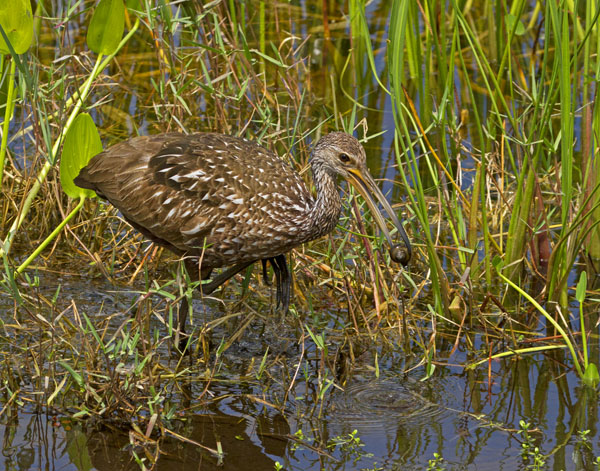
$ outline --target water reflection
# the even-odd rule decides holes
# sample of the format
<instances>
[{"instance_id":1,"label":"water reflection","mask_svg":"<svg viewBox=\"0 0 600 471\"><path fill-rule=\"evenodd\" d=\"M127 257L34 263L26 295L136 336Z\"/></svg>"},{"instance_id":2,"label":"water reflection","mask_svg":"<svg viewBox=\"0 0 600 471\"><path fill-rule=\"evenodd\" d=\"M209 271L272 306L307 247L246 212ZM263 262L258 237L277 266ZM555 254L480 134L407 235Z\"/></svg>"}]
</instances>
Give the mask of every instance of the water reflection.
<instances>
[{"instance_id":1,"label":"water reflection","mask_svg":"<svg viewBox=\"0 0 600 471\"><path fill-rule=\"evenodd\" d=\"M153 469L160 470L184 469L221 470L235 470L248 469L248 464L252 463L253 470L274 469L275 461L285 455L290 428L281 414L266 414L253 417L226 413L219 409L204 414L191 414L175 426L173 432L185 437L185 441L174 438L169 432L162 438L155 437L145 438L131 429L105 423L96 427L65 419L59 422L54 418L43 415L22 413L8 424L0 426L4 437L3 455L0 459L0 468L8 470L60 469L112 471L117 470L140 470L140 465L136 462L135 455L150 468L154 459L158 458ZM210 452L207 448L217 449L217 444L223 452L222 458Z\"/></svg>"},{"instance_id":2,"label":"water reflection","mask_svg":"<svg viewBox=\"0 0 600 471\"><path fill-rule=\"evenodd\" d=\"M286 389L280 385L265 392L260 384L223 382L211 384L208 396L201 396L202 382L194 382L169 399L178 404L176 418L167 423L156 425L149 437L145 437L147 422L132 424L114 420L77 420L27 412L27 408L10 402L4 409L0 429L3 439L3 454L0 460L0 469L31 470L35 469L88 470L140 469L139 459L148 468L158 469L205 470L235 470L242 469L273 470L278 461L288 470L358 469L425 469L424 464L437 453L443 453L448 469L507 470L519 469L522 463L519 451L524 438L517 433L519 420L525 417L531 424L531 435L535 445L552 454L547 459L561 469L590 469L595 460L594 441L597 433L598 397L595 391L570 386L561 366L561 351L556 358L538 362L528 361L509 362L494 370L490 383L480 374L447 371L424 382L415 375L398 375L374 380L356 373L345 390L336 390L325 398L322 409L312 399L303 381L297 383L283 409L274 405L276 397ZM587 442L574 432L583 428L591 431ZM222 459L213 451L222 449Z\"/></svg>"}]
</instances>

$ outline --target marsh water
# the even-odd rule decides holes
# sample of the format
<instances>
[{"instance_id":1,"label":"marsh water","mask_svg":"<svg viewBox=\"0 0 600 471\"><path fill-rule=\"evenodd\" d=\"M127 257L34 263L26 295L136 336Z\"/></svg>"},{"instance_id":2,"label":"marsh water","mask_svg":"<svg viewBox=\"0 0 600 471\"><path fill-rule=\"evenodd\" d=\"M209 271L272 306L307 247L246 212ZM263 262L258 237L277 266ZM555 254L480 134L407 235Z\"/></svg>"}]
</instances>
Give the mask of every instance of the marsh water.
<instances>
[{"instance_id":1,"label":"marsh water","mask_svg":"<svg viewBox=\"0 0 600 471\"><path fill-rule=\"evenodd\" d=\"M64 383L50 381L41 371L49 365L22 361L26 348L48 361L60 360L89 373L82 383L101 384L92 364L84 367L75 360L89 347L84 335L75 333L68 358L62 349L50 357L43 326L39 327L40 344L20 345L21 336L2 339L3 368L25 372L13 375L28 382L4 383L0 428L3 440L0 470L116 470L120 469L195 470L506 470L529 469L578 470L599 469L600 444L597 390L582 386L562 348L480 362L488 354L484 331L454 324L434 328L428 289L405 283L405 300L415 296L419 330L401 330L404 302L392 317L398 321L373 332L367 325L348 335L354 318L331 283L318 283L323 274L313 266L315 252L301 252L293 263L299 283L308 277L315 283L296 285L296 296L303 300L284 317L273 308L274 290L260 280L258 267L248 279L240 278L210 299L194 299L193 335L201 339L183 360L166 340L152 355L153 371L147 378L132 372L148 351L142 341L128 354L113 360L110 352L95 351L100 361L110 365L119 410L99 410L85 405L95 397L82 386L71 395L59 396ZM126 263L115 262L109 281L82 253L74 255L58 246L46 263L31 272L36 279L29 297L39 310L17 310L15 299L3 294L0 305L2 325L12 328L40 315L56 326L62 316L77 324L84 313L104 339L123 334L137 321L144 326L145 342L166 335L169 296L179 288L165 280L174 279L177 262L166 254L134 277ZM366 63L347 91L330 86L330 76L344 83L342 63L350 54L349 26L340 3L330 13L334 25L329 46L323 38L321 2L305 1L266 10L270 20L288 10L290 34L305 39L301 48L310 59L304 83L297 85L315 100L314 108L352 109L352 99L361 103L359 114L375 137L366 144L370 169L391 201L408 217L406 227L417 247L422 236L406 208L393 151L394 118L390 98L379 88ZM90 111L100 129L105 147L133 135L178 128L210 130L215 109L199 88L192 114L166 116L168 104L155 84L164 68L147 38L127 46L94 95L100 104ZM375 66L385 71L385 38L391 6L383 0L368 3L366 19L374 46ZM114 242L133 252L138 263L154 250L120 223ZM503 297L497 286L473 286L469 302L473 309L489 301L489 293ZM589 357L598 364L598 305L589 303L587 324L595 327ZM82 45L86 18L84 11L68 25L71 44ZM47 20L40 37L40 54L55 57L47 28L63 27ZM429 270L425 252L416 250L416 259L406 270L423 275ZM469 190L475 164L467 155L462 161L464 189ZM450 267L457 251L440 249L445 265ZM261 2L248 2L248 28L258 28L251 7ZM361 303L370 320L375 302L367 295ZM309 128L321 118L318 110L300 124ZM453 241L442 233L440 246L451 246ZM536 313L524 308L523 325ZM473 106L487 108L483 94ZM535 446L546 463L535 463ZM169 7L174 15L183 14L175 3ZM18 394L21 390L33 391L24 401ZM588 280L597 293L597 274ZM162 413L160 429L156 428L155 413ZM578 265L571 276L573 285L582 266ZM332 243L345 237L339 227ZM124 383L137 381L133 393ZM467 127L464 137L467 148L471 137ZM104 254L120 250L102 246ZM352 209L346 207L341 226ZM128 391L127 397L118 397L118 391ZM18 161L19 145L12 148ZM573 317L580 306L573 304Z\"/></svg>"},{"instance_id":2,"label":"marsh water","mask_svg":"<svg viewBox=\"0 0 600 471\"><path fill-rule=\"evenodd\" d=\"M307 350L301 356L302 331L292 319L277 320L277 315L254 320L217 361L213 358L199 366L199 358L184 359L182 377L162 388L160 401L166 409L171 404L177 412L168 426L173 435L156 444L139 441L135 431L121 422L92 417L74 418L78 410L66 406L40 410L24 403L16 415L4 414L2 469L139 469L132 452L142 455L161 449L154 469L272 470L278 461L284 469L307 470L336 469L425 469L436 452L444 458L442 469L512 470L524 468L521 453L523 438L518 432L521 419L532 424L532 437L558 469L591 469L598 449L597 436L598 403L595 392L582 387L575 375L564 370L564 355L561 351L499 361L470 370L461 366L469 363L469 353L459 347L452 355L450 341L440 353L435 375L425 380L419 357L372 345L369 339L354 344L356 360L342 368L343 358L330 352L339 374L338 383L327 390L319 401L321 355L307 340ZM77 276L60 279L64 297L74 299L80 309L93 313L95 305L102 304L106 313L117 313L116 325L130 317L125 312L138 295L105 282L83 283ZM221 315L218 303L196 303L197 322L209 322ZM224 341L239 327L239 318L230 327L218 326L210 334L213 343ZM257 366L267 349L277 360L261 378L256 377ZM173 368L180 358L165 350L163 363ZM217 365L211 381L194 379L195 373L205 379L204 369ZM343 336L328 338L329 349L339 351ZM580 428L592 431L584 440L574 431ZM291 387L289 378L297 367L301 369ZM235 291L227 301L235 302ZM343 316L343 311L326 315ZM165 327L155 322L157 330ZM373 369L378 362L379 374Z\"/></svg>"}]
</instances>

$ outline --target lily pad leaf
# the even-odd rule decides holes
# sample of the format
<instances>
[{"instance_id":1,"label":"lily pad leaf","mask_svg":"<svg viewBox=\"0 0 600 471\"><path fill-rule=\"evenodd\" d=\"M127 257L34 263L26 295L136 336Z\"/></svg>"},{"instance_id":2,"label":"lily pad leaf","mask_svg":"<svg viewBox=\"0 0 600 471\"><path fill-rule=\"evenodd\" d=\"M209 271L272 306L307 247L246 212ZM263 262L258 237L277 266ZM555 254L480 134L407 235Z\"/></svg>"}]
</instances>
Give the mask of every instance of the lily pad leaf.
<instances>
[{"instance_id":1,"label":"lily pad leaf","mask_svg":"<svg viewBox=\"0 0 600 471\"><path fill-rule=\"evenodd\" d=\"M103 54L107 55L115 52L122 38L124 30L124 7L123 0L101 0L98 4L91 19L87 34L87 44L90 49L98 54Z\"/></svg>"},{"instance_id":2,"label":"lily pad leaf","mask_svg":"<svg viewBox=\"0 0 600 471\"><path fill-rule=\"evenodd\" d=\"M75 185L74 180L78 175L81 169L86 166L90 159L103 150L99 134L95 125L91 117L86 113L82 113L74 120L72 125L66 135L64 141L60 164L60 178L62 187L66 194L71 198L90 197L94 197L96 193L92 190L84 189Z\"/></svg>"}]
</instances>

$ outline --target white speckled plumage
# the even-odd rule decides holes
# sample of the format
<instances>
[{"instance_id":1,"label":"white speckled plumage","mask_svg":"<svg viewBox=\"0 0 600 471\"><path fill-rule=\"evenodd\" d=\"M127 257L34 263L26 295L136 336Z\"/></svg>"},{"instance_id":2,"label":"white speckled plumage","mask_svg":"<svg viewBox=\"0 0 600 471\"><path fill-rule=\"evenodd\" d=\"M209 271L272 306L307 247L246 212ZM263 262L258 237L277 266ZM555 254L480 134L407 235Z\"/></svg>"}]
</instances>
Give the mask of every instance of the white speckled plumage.
<instances>
[{"instance_id":1,"label":"white speckled plumage","mask_svg":"<svg viewBox=\"0 0 600 471\"><path fill-rule=\"evenodd\" d=\"M119 209L127 221L151 239L179 254L202 256L202 271L208 273L212 268L270 257L287 252L293 247L323 235L333 229L339 217L341 204L334 177L318 159L313 161L313 170L320 200L315 201L299 176L287 163L271 152L255 143L241 138L209 133L186 135L171 133L155 136L137 137L116 145L92 159L75 181L80 186L93 189ZM351 147L345 151L364 155L362 148L354 138L341 133L334 133L342 147Z\"/></svg>"},{"instance_id":2,"label":"white speckled plumage","mask_svg":"<svg viewBox=\"0 0 600 471\"><path fill-rule=\"evenodd\" d=\"M337 176L345 177L362 194L390 245L390 256L395 261L407 263L411 255L410 242L398 218L367 170L364 149L356 139L344 133L336 132L322 137L315 146L311 160L316 199L312 197L300 176L283 160L270 151L247 139L211 133L186 135L175 133L133 138L114 146L92 158L74 181L80 187L92 189L119 209L126 220L148 238L180 255L184 255L190 277L208 278L214 268L232 265L200 288L207 295L236 273L257 260L262 260L265 275L267 261L271 263L277 280L277 305L287 312L291 290L291 277L284 254L294 247L322 236L333 230L340 216L341 204L337 183ZM384 207L404 242L404 248L394 244L375 200ZM188 306L184 296L178 321L179 332L184 333ZM183 351L186 345L184 340L178 347Z\"/></svg>"},{"instance_id":3,"label":"white speckled plumage","mask_svg":"<svg viewBox=\"0 0 600 471\"><path fill-rule=\"evenodd\" d=\"M397 217L369 175L364 149L356 139L344 133L334 132L322 137L314 148L311 164L317 197L313 198L299 175L286 162L270 151L247 139L211 133L186 134L172 133L134 138L116 145L94 157L74 181L80 187L92 189L119 209L129 223L148 238L191 260L202 256L200 277L207 278L214 268L232 265L242 267L259 259L272 261L278 279L278 298L287 310L290 278L283 255L293 247L322 236L334 229L339 218L341 206L336 177L343 176L356 186L367 200L389 242L393 245L380 213L369 194L374 194L392 218L405 243L406 251L396 260L405 263L410 257L410 243ZM233 274L234 270L215 281L215 287Z\"/></svg>"}]
</instances>

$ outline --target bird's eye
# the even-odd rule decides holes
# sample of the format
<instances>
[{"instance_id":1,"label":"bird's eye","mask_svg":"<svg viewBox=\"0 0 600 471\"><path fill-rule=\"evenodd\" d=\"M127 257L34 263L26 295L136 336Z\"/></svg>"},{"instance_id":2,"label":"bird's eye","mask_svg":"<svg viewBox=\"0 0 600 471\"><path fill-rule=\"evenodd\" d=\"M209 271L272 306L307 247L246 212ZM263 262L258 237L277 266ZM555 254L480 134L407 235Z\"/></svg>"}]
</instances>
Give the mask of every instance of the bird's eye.
<instances>
[{"instance_id":1,"label":"bird's eye","mask_svg":"<svg viewBox=\"0 0 600 471\"><path fill-rule=\"evenodd\" d=\"M340 161L344 163L346 163L350 161L350 157L346 154L345 153L341 153L339 156Z\"/></svg>"}]
</instances>

